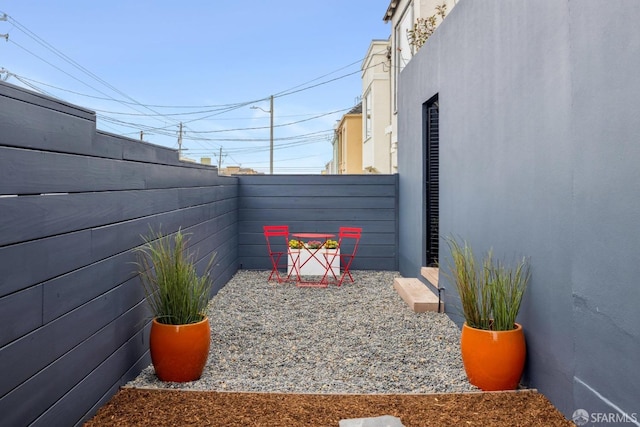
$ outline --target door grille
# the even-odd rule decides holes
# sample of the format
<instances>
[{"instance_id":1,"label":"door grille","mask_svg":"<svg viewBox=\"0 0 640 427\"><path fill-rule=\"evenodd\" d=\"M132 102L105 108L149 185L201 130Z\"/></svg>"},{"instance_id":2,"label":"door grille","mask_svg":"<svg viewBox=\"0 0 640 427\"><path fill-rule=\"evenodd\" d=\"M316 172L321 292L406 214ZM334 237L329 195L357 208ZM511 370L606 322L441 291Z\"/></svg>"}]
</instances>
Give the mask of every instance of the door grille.
<instances>
[{"instance_id":1,"label":"door grille","mask_svg":"<svg viewBox=\"0 0 640 427\"><path fill-rule=\"evenodd\" d=\"M439 253L439 112L438 99L437 96L426 104L425 118L426 142L426 199L426 258L427 266L437 266Z\"/></svg>"}]
</instances>

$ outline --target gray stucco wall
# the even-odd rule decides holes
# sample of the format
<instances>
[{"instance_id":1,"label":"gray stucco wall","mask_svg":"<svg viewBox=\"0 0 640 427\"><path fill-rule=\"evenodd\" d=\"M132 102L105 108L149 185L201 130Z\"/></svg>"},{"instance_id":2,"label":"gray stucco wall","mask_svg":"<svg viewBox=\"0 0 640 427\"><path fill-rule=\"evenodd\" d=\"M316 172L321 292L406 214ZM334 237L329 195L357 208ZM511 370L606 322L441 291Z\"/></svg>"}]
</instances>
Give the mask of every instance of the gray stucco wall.
<instances>
[{"instance_id":1,"label":"gray stucco wall","mask_svg":"<svg viewBox=\"0 0 640 427\"><path fill-rule=\"evenodd\" d=\"M400 75L398 119L399 125L399 269L404 276L416 276L424 262L424 209L415 208L424 205L422 104L439 93L440 115L440 235L465 237L478 253L492 249L509 260L522 255L531 256L533 278L518 320L525 326L528 350L525 381L545 394L568 418L579 407L591 412L640 413L640 374L636 366L640 349L640 289L638 285L640 242L640 143L640 79L636 78L640 65L640 2L546 0L482 2L462 0ZM441 237L441 281L446 287L445 298L453 319L458 297L442 273L451 258Z\"/></svg>"}]
</instances>

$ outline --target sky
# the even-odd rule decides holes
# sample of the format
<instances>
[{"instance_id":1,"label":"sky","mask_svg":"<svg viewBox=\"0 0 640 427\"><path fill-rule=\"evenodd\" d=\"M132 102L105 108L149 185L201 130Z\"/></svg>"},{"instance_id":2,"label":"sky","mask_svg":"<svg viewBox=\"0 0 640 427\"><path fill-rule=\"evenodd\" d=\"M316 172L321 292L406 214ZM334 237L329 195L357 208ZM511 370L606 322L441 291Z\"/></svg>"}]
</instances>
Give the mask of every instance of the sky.
<instances>
[{"instance_id":1,"label":"sky","mask_svg":"<svg viewBox=\"0 0 640 427\"><path fill-rule=\"evenodd\" d=\"M57 2L42 0L0 0L0 17L7 15L0 23L0 79L96 111L99 130L139 140L141 136L144 141L177 149L182 122L182 155L198 161L205 156L221 167L240 166L269 174L270 138L270 96L274 96L274 133L274 174L320 173L331 159L333 130L337 121L359 102L362 90L361 67L371 41L389 38L391 25L382 21L390 0L325 0L313 2L289 0L185 0L181 1L149 0L68 0Z\"/></svg>"}]
</instances>

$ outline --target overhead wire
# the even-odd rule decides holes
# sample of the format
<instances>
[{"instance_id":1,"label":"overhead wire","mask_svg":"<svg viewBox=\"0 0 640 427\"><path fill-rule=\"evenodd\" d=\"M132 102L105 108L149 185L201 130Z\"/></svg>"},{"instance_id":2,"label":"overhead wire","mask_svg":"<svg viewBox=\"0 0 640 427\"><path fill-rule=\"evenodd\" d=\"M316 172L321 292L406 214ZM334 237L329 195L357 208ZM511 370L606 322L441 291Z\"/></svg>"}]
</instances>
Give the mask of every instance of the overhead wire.
<instances>
[{"instance_id":1,"label":"overhead wire","mask_svg":"<svg viewBox=\"0 0 640 427\"><path fill-rule=\"evenodd\" d=\"M132 102L136 105L158 114L157 112L141 103L109 83L68 56L16 20L11 16L7 15L7 19L19 30L28 36L63 60L90 77L116 93L124 97ZM97 91L106 96L109 96L101 91ZM88 86L95 90L97 90L89 85Z\"/></svg>"},{"instance_id":2,"label":"overhead wire","mask_svg":"<svg viewBox=\"0 0 640 427\"><path fill-rule=\"evenodd\" d=\"M219 130L191 130L187 125L195 122L209 119L244 107L248 105L270 99L266 97L238 103L201 106L171 106L144 104L121 91L80 64L56 48L13 18L9 17L10 21L15 27L63 60L93 79L126 99L117 99L76 77L19 44L12 39L13 44L87 87L105 96L104 98L57 87L46 83L36 81L23 76L15 77L27 86L42 93L55 97L50 93L38 87L37 84L82 96L119 103L137 112L133 113L96 109L97 116L101 121L115 125L136 129L128 134L136 134L141 131L164 136L175 136L175 131L168 130L182 121L175 119L180 116L206 115L181 122L187 133L197 135L193 136L183 135L183 139L202 142L221 142L232 141L243 142L241 138L203 138L199 135L215 133L258 130L270 128L269 126L223 129ZM274 94L274 98L280 98L328 84L349 77L362 71L362 69L311 85L310 84L357 64L362 62L363 58L333 71ZM163 118L174 123L168 125L165 121L164 126L153 126L116 119L108 115L125 115L137 117ZM285 127L349 110L349 108L332 111L297 121L274 125L274 127ZM183 109L204 108L196 111L173 113L160 113L153 108L168 108ZM300 144L315 143L311 138L287 144L278 144L277 150ZM142 108L154 114L142 112L133 107ZM328 132L321 140L328 140ZM243 139L248 142L252 139ZM208 146L201 149L207 150Z\"/></svg>"},{"instance_id":3,"label":"overhead wire","mask_svg":"<svg viewBox=\"0 0 640 427\"><path fill-rule=\"evenodd\" d=\"M7 19L12 23L13 27L17 29L35 41L40 45L64 61L118 94L130 100L133 104L124 104L130 108L139 112L133 105L141 107L159 115L159 113L141 103L101 78L62 52L12 17L7 14ZM118 103L118 100L110 96L102 90L98 89L48 61L15 41L11 38L11 42L28 53L51 66L66 75L84 85ZM165 119L170 120L176 120L166 116L161 116ZM174 126L180 122L175 121ZM33 85L26 85L28 86L33 88ZM26 84L23 80L22 83Z\"/></svg>"}]
</instances>

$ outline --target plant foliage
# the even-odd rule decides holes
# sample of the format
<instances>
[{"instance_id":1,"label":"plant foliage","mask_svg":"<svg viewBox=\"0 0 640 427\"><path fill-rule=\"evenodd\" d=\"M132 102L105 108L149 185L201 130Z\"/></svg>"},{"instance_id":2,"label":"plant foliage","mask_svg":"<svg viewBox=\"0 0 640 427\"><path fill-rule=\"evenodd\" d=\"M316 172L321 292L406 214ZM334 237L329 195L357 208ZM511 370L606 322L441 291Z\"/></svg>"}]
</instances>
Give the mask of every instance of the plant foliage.
<instances>
[{"instance_id":1,"label":"plant foliage","mask_svg":"<svg viewBox=\"0 0 640 427\"><path fill-rule=\"evenodd\" d=\"M407 35L409 43L414 49L416 51L420 49L431 35L435 32L438 24L438 16L442 21L446 15L446 3L442 3L441 5L436 6L436 13L433 15L426 18L417 18L411 30L407 30Z\"/></svg>"},{"instance_id":2,"label":"plant foliage","mask_svg":"<svg viewBox=\"0 0 640 427\"><path fill-rule=\"evenodd\" d=\"M303 242L298 240L292 239L293 240L289 240L289 247L293 249L300 249L305 246Z\"/></svg>"},{"instance_id":3,"label":"plant foliage","mask_svg":"<svg viewBox=\"0 0 640 427\"><path fill-rule=\"evenodd\" d=\"M463 314L468 326L479 329L501 331L514 329L516 320L526 288L530 279L530 270L528 261L525 257L514 268L510 268L500 261L494 261L492 251L489 251L479 267L471 248L465 240L462 245L452 238L448 238L447 242L452 255L453 263L449 265L450 277L455 284L461 300Z\"/></svg>"},{"instance_id":4,"label":"plant foliage","mask_svg":"<svg viewBox=\"0 0 640 427\"><path fill-rule=\"evenodd\" d=\"M210 275L215 253L211 257L202 275L198 275L194 262L195 254L188 250L188 240L179 229L173 237L152 231L148 237L142 236L146 244L136 249L138 271L143 285L146 297L154 316L159 323L178 325L196 323L204 319L212 283Z\"/></svg>"}]
</instances>

